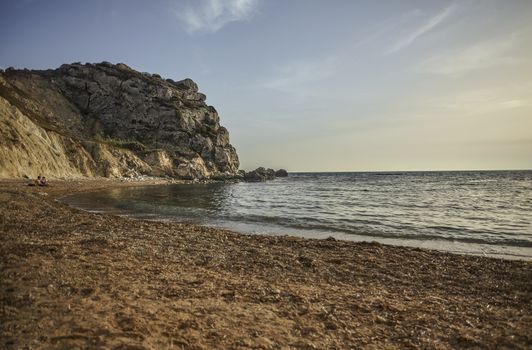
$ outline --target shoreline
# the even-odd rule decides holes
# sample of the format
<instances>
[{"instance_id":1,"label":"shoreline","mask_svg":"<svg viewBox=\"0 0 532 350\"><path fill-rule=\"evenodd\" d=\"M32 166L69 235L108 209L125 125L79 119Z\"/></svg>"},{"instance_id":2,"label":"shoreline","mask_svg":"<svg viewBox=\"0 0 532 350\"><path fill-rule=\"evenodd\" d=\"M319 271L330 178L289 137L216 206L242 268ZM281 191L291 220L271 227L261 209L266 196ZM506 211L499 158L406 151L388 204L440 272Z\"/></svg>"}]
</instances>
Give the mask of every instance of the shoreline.
<instances>
[{"instance_id":1,"label":"shoreline","mask_svg":"<svg viewBox=\"0 0 532 350\"><path fill-rule=\"evenodd\" d=\"M473 240L459 239L455 240L443 239L418 239L410 237L406 238L400 238L354 233L321 230L305 229L294 227L285 227L267 223L255 224L243 222L237 222L222 220L209 222L194 222L193 224L230 231L246 235L288 236L309 239L326 239L330 237L341 241L360 242L375 242L386 245L425 249L456 254L461 254L511 260L522 260L532 262L532 246L520 245L502 245ZM77 193L71 193L58 197L57 200L86 212L121 216L134 219L180 223L181 221L170 215L163 216L152 214L146 215L125 209L119 209L112 207L97 207L89 205L80 205L79 202L69 200L70 195L75 197ZM131 181L130 184L136 187L145 185L149 186L153 185L160 186L191 183L190 181L168 181L164 179L149 179L145 182ZM92 189L87 191L106 191L107 187ZM126 185L121 187L131 187Z\"/></svg>"},{"instance_id":2,"label":"shoreline","mask_svg":"<svg viewBox=\"0 0 532 350\"><path fill-rule=\"evenodd\" d=\"M142 186L168 183L165 179L132 182L98 179L80 179L67 181L54 181L50 187L34 188L19 180L0 180L2 252L1 268L3 314L0 328L4 348L88 347L171 348L205 349L210 348L290 348L309 349L318 348L379 347L383 348L416 347L454 348L467 346L492 348L503 347L526 348L532 341L532 285L532 266L530 262L461 255L423 249L325 239L317 240L285 236L246 235L222 229L172 222L160 222L87 212L73 208L57 200L62 194L122 186Z\"/></svg>"}]
</instances>

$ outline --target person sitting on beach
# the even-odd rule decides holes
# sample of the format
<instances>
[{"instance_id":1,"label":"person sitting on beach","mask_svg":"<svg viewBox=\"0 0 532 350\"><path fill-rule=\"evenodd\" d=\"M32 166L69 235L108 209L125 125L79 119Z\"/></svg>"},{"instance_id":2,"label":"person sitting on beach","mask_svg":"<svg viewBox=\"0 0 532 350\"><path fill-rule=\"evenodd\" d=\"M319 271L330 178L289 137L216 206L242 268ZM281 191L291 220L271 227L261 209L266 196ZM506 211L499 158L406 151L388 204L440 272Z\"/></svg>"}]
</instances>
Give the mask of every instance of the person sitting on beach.
<instances>
[{"instance_id":1,"label":"person sitting on beach","mask_svg":"<svg viewBox=\"0 0 532 350\"><path fill-rule=\"evenodd\" d=\"M47 180L44 176L42 177L41 178L39 184L39 186L48 186Z\"/></svg>"},{"instance_id":2,"label":"person sitting on beach","mask_svg":"<svg viewBox=\"0 0 532 350\"><path fill-rule=\"evenodd\" d=\"M36 178L38 179L33 180L32 182L28 183L28 186L40 186L41 184L41 177L40 175Z\"/></svg>"}]
</instances>

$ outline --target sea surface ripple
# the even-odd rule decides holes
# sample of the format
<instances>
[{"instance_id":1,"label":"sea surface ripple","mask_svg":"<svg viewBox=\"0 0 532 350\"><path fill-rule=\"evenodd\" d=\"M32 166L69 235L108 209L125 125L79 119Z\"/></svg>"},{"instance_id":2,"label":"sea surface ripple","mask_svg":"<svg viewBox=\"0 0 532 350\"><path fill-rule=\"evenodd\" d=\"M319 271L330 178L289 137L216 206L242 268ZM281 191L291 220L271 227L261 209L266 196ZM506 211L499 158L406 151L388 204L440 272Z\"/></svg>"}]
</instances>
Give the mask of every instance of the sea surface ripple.
<instances>
[{"instance_id":1,"label":"sea surface ripple","mask_svg":"<svg viewBox=\"0 0 532 350\"><path fill-rule=\"evenodd\" d=\"M376 240L386 243L410 245L476 253L532 256L532 171L469 171L465 172L309 173L291 173L289 177L262 183L219 183L153 186L111 189L98 192L73 195L62 199L70 204L86 210L111 212L139 217L190 222L227 228L247 233L286 234L315 238L332 237L353 240Z\"/></svg>"}]
</instances>

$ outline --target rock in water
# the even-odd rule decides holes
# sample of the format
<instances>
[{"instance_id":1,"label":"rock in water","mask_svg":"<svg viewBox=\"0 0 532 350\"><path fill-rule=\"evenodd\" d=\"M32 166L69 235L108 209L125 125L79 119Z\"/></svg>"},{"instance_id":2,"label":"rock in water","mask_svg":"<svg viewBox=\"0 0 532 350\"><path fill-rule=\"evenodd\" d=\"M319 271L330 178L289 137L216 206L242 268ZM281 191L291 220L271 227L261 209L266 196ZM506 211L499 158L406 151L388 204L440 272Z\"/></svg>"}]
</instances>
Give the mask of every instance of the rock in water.
<instances>
[{"instance_id":1,"label":"rock in water","mask_svg":"<svg viewBox=\"0 0 532 350\"><path fill-rule=\"evenodd\" d=\"M260 167L244 174L244 179L245 181L254 182L259 182L264 181L271 180L275 178L275 171L272 169L265 169L264 167Z\"/></svg>"},{"instance_id":2,"label":"rock in water","mask_svg":"<svg viewBox=\"0 0 532 350\"><path fill-rule=\"evenodd\" d=\"M286 177L288 176L288 172L284 169L280 169L276 171L275 174L276 177Z\"/></svg>"},{"instance_id":3,"label":"rock in water","mask_svg":"<svg viewBox=\"0 0 532 350\"><path fill-rule=\"evenodd\" d=\"M205 103L206 96L198 91L198 85L190 79L178 81L163 79L158 75L138 72L125 65L104 62L97 64L66 64L55 70L40 71L11 69L0 73L0 177L34 177L41 173L51 176L98 176L117 177L132 173L193 179L210 178L230 178L238 175L239 161L235 148L230 144L228 130L219 125L219 117L215 109Z\"/></svg>"}]
</instances>

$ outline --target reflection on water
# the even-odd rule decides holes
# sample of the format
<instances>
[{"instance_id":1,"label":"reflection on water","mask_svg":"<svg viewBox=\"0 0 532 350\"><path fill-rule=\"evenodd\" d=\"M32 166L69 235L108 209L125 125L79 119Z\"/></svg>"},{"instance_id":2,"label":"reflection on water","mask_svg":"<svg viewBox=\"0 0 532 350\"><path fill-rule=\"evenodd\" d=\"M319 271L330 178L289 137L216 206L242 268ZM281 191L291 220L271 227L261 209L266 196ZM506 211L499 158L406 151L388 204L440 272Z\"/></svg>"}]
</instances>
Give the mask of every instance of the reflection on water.
<instances>
[{"instance_id":1,"label":"reflection on water","mask_svg":"<svg viewBox=\"0 0 532 350\"><path fill-rule=\"evenodd\" d=\"M112 189L99 192L74 195L64 199L71 204L88 210L103 211L152 218L178 220L228 228L249 233L290 234L317 238L331 236L342 239L360 240L374 239L388 243L456 249L460 247L482 247L482 252L532 255L532 172L528 171L509 172L446 172L293 174L289 177L263 183L170 185Z\"/></svg>"}]
</instances>

